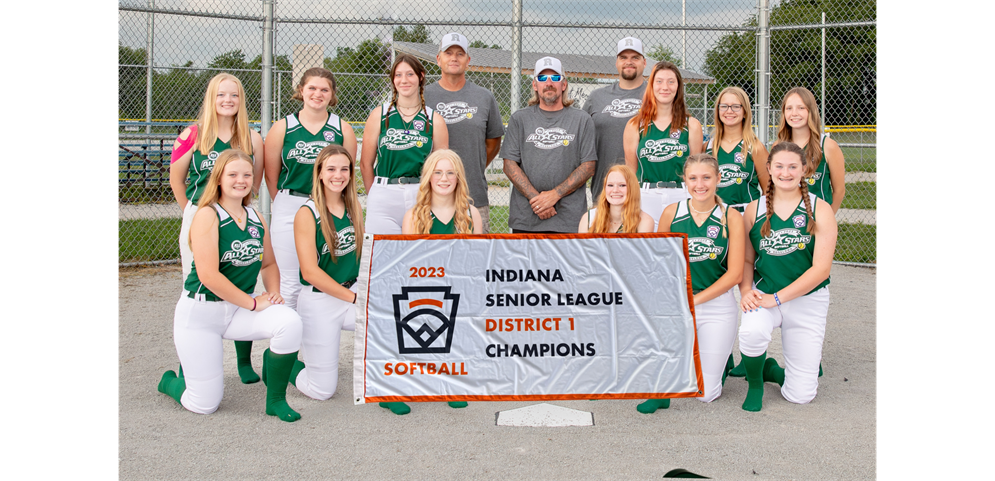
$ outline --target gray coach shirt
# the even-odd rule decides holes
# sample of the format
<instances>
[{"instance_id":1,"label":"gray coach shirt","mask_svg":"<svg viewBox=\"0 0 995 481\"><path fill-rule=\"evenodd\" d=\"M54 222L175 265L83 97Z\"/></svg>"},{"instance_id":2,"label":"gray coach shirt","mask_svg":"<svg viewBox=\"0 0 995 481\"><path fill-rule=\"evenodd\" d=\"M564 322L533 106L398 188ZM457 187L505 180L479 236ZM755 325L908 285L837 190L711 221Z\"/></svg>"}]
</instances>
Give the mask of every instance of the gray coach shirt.
<instances>
[{"instance_id":1,"label":"gray coach shirt","mask_svg":"<svg viewBox=\"0 0 995 481\"><path fill-rule=\"evenodd\" d=\"M604 178L611 167L618 164L624 164L623 133L626 124L638 111L641 105L641 100L647 85L645 81L640 87L630 90L621 89L618 82L611 85L594 90L590 95L584 106L584 110L593 117L596 133L596 148L598 160L595 174L592 179L591 186L592 201L596 202L604 184Z\"/></svg>"},{"instance_id":2,"label":"gray coach shirt","mask_svg":"<svg viewBox=\"0 0 995 481\"><path fill-rule=\"evenodd\" d=\"M594 123L589 115L579 109L567 108L554 112L545 112L535 105L517 111L510 118L500 152L501 157L518 163L533 186L540 192L551 190L560 184L583 162L596 160ZM527 198L512 187L509 214L509 228L532 231L576 232L580 219L587 209L586 194L582 186L560 200L555 206L557 214L546 220L541 220L533 211Z\"/></svg>"},{"instance_id":3,"label":"gray coach shirt","mask_svg":"<svg viewBox=\"0 0 995 481\"><path fill-rule=\"evenodd\" d=\"M488 206L487 185L485 176L486 162L486 139L502 137L504 130L499 107L492 93L470 81L467 81L459 91L451 92L434 83L425 87L424 94L426 103L444 118L449 132L449 148L455 151L463 161L466 172L468 187L475 206Z\"/></svg>"}]
</instances>

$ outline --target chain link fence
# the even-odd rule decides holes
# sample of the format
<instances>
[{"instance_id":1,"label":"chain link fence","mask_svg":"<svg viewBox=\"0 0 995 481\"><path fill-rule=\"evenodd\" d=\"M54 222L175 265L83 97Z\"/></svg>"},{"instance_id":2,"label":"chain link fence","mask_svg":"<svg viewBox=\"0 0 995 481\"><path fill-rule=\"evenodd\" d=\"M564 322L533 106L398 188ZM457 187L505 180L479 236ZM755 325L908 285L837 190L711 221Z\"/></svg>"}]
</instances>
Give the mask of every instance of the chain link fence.
<instances>
[{"instance_id":1,"label":"chain link fence","mask_svg":"<svg viewBox=\"0 0 995 481\"><path fill-rule=\"evenodd\" d=\"M726 86L739 85L751 96L759 136L774 142L783 93L799 85L812 91L821 107L827 132L841 145L846 161L846 195L837 219L840 224L836 261L874 264L876 260L876 8L874 0L810 1L724 0L649 3L551 0L474 0L439 3L419 0L366 2L281 0L238 1L230 0L119 0L119 260L122 264L176 262L181 211L169 189L168 170L172 142L180 131L196 119L209 78L223 71L238 76L246 90L246 105L252 127L265 133L270 123L302 108L300 102L291 99L297 75L310 66L325 66L336 76L339 103L332 111L351 123L362 143L363 125L372 108L390 99L388 72L395 51L420 55L433 83L440 75L433 56L441 36L453 30L465 34L474 49L467 78L495 94L504 122L531 97L529 77L512 78L512 65L478 65L477 60L499 53L514 59L516 34L520 32L521 68L531 70L530 55L548 55L605 65L605 71L567 77L578 108L592 90L617 80L614 62L616 41L628 35L642 39L650 67L654 60L668 59L685 68L687 104L710 137L715 120L712 111L718 93ZM492 232L506 232L510 183L502 172L501 158L487 168ZM268 211L268 199L256 199L263 211ZM273 45L268 56L263 45Z\"/></svg>"}]
</instances>

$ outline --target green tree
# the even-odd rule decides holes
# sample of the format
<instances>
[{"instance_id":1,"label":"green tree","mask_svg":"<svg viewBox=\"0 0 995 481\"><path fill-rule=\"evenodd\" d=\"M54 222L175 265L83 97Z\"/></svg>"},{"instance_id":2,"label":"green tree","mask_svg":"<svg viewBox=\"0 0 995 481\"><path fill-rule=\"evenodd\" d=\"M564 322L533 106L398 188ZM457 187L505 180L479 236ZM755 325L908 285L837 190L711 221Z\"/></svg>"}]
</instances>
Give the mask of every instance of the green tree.
<instances>
[{"instance_id":1,"label":"green tree","mask_svg":"<svg viewBox=\"0 0 995 481\"><path fill-rule=\"evenodd\" d=\"M390 85L386 79L390 66L390 47L379 38L365 40L355 47L337 47L335 58L325 58L324 65L336 76L339 103L336 110L340 116L349 121L365 121L370 110L380 102L384 95L389 95Z\"/></svg>"},{"instance_id":2,"label":"green tree","mask_svg":"<svg viewBox=\"0 0 995 481\"><path fill-rule=\"evenodd\" d=\"M430 29L424 25L419 24L411 27L410 30L403 26L396 27L393 31L393 40L395 41L419 43L432 43Z\"/></svg>"},{"instance_id":3,"label":"green tree","mask_svg":"<svg viewBox=\"0 0 995 481\"><path fill-rule=\"evenodd\" d=\"M502 48L497 44L493 44L489 46L484 42L478 39L479 40L475 40L468 45L471 48L479 48L498 49Z\"/></svg>"},{"instance_id":4,"label":"green tree","mask_svg":"<svg viewBox=\"0 0 995 481\"><path fill-rule=\"evenodd\" d=\"M146 68L140 67L147 64L146 50L137 48L133 49L119 44L119 117L135 119L145 117L145 94Z\"/></svg>"},{"instance_id":5,"label":"green tree","mask_svg":"<svg viewBox=\"0 0 995 481\"><path fill-rule=\"evenodd\" d=\"M843 27L826 29L826 106L819 106L824 110L827 124L876 124L876 27ZM785 92L791 88L801 86L810 89L821 103L821 28L772 30L770 42L771 83L770 90L772 108L778 108ZM740 86L755 100L756 35L752 32L734 32L723 36L706 55L704 71L715 78L719 89L729 85ZM827 23L874 20L876 16L875 0L850 0L845 3L838 0L786 0L771 9L770 22L771 26L784 25L809 25L821 23L821 12L827 12ZM758 22L754 16L743 25L756 28Z\"/></svg>"},{"instance_id":6,"label":"green tree","mask_svg":"<svg viewBox=\"0 0 995 481\"><path fill-rule=\"evenodd\" d=\"M661 44L656 44L645 53L646 57L650 58L657 61L668 61L676 65L680 66L681 64L680 58L676 56L672 49Z\"/></svg>"}]
</instances>

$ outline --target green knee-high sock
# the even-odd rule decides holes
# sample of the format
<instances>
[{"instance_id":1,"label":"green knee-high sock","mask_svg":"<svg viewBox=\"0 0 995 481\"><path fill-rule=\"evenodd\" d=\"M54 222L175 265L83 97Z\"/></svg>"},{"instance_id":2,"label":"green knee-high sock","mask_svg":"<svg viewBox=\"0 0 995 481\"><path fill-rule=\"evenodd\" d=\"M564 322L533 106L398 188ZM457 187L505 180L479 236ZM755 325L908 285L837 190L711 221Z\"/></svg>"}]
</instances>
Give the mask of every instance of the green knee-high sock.
<instances>
[{"instance_id":1,"label":"green knee-high sock","mask_svg":"<svg viewBox=\"0 0 995 481\"><path fill-rule=\"evenodd\" d=\"M730 372L734 367L734 359L732 354L730 353L729 357L728 357L726 365L723 370L723 374L722 376L721 383L723 387L727 377Z\"/></svg>"},{"instance_id":2,"label":"green knee-high sock","mask_svg":"<svg viewBox=\"0 0 995 481\"><path fill-rule=\"evenodd\" d=\"M820 361L818 377L822 377L823 375L823 370L821 362Z\"/></svg>"},{"instance_id":3,"label":"green knee-high sock","mask_svg":"<svg viewBox=\"0 0 995 481\"><path fill-rule=\"evenodd\" d=\"M765 382L774 382L779 385L783 386L785 375L784 369L780 367L776 360L772 358L767 358L764 363L762 374L763 380Z\"/></svg>"},{"instance_id":4,"label":"green knee-high sock","mask_svg":"<svg viewBox=\"0 0 995 481\"><path fill-rule=\"evenodd\" d=\"M251 355L252 341L234 341L236 351L237 367L239 376L243 384L249 384L259 382L260 378L254 371L251 364Z\"/></svg>"},{"instance_id":5,"label":"green knee-high sock","mask_svg":"<svg viewBox=\"0 0 995 481\"><path fill-rule=\"evenodd\" d=\"M181 404L181 399L182 395L185 390L185 380L182 378L177 378L176 374L173 370L168 370L163 374L158 386L158 391L168 395L173 398L176 402Z\"/></svg>"},{"instance_id":6,"label":"green knee-high sock","mask_svg":"<svg viewBox=\"0 0 995 481\"><path fill-rule=\"evenodd\" d=\"M764 390L763 383L763 370L766 357L766 351L759 356L753 357L742 355L742 364L746 371L746 379L749 384L747 396L742 406L742 409L754 412L759 412L762 408L762 402Z\"/></svg>"},{"instance_id":7,"label":"green knee-high sock","mask_svg":"<svg viewBox=\"0 0 995 481\"><path fill-rule=\"evenodd\" d=\"M290 408L286 401L286 391L291 371L297 358L297 352L285 354L276 354L267 349L264 352L263 370L267 376L266 414L276 416L283 421L292 422L301 418L300 414Z\"/></svg>"},{"instance_id":8,"label":"green knee-high sock","mask_svg":"<svg viewBox=\"0 0 995 481\"><path fill-rule=\"evenodd\" d=\"M454 402L447 402L450 408L464 408L468 406L468 402L464 401L456 401Z\"/></svg>"},{"instance_id":9,"label":"green knee-high sock","mask_svg":"<svg viewBox=\"0 0 995 481\"><path fill-rule=\"evenodd\" d=\"M746 371L741 359L740 364L736 365L729 371L728 376L735 377L745 377ZM730 358L732 355L730 353Z\"/></svg>"},{"instance_id":10,"label":"green knee-high sock","mask_svg":"<svg viewBox=\"0 0 995 481\"><path fill-rule=\"evenodd\" d=\"M669 408L670 403L670 399L650 399L646 401L637 405L637 411L641 413L648 414L654 413L658 409L665 409Z\"/></svg>"},{"instance_id":11,"label":"green knee-high sock","mask_svg":"<svg viewBox=\"0 0 995 481\"><path fill-rule=\"evenodd\" d=\"M410 413L410 407L406 403L400 402L380 402L379 405L380 407L388 409L393 413L399 415L404 415Z\"/></svg>"},{"instance_id":12,"label":"green knee-high sock","mask_svg":"<svg viewBox=\"0 0 995 481\"><path fill-rule=\"evenodd\" d=\"M296 380L299 373L307 366L299 360L296 360L290 374L289 382L296 387Z\"/></svg>"},{"instance_id":13,"label":"green knee-high sock","mask_svg":"<svg viewBox=\"0 0 995 481\"><path fill-rule=\"evenodd\" d=\"M177 377L180 378L184 378L184 377L182 365L181 363L179 366Z\"/></svg>"}]
</instances>

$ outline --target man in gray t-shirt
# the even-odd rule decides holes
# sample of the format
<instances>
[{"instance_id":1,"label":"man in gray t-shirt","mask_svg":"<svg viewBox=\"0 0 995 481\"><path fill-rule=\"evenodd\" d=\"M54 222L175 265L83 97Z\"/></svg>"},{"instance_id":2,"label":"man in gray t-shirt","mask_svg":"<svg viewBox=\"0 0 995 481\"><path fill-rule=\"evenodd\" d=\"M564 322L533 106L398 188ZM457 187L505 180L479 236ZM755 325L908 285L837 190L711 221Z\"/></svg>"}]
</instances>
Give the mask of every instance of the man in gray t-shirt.
<instances>
[{"instance_id":1,"label":"man in gray t-shirt","mask_svg":"<svg viewBox=\"0 0 995 481\"><path fill-rule=\"evenodd\" d=\"M499 108L495 98L491 92L467 80L465 75L470 61L467 38L458 33L444 34L436 59L442 73L439 81L425 87L424 94L426 104L444 117L449 133L449 147L459 155L465 167L468 187L474 203L481 215L484 233L490 232L488 193L488 186L485 175L486 168L498 153L504 129Z\"/></svg>"},{"instance_id":2,"label":"man in gray t-shirt","mask_svg":"<svg viewBox=\"0 0 995 481\"><path fill-rule=\"evenodd\" d=\"M625 37L617 43L616 67L619 73L619 82L594 90L590 95L583 108L593 118L596 132L597 166L590 188L592 196L592 201L596 203L603 186L606 173L613 165L624 164L623 133L625 125L639 110L646 86L646 82L643 76L646 64L641 41L633 37Z\"/></svg>"},{"instance_id":3,"label":"man in gray t-shirt","mask_svg":"<svg viewBox=\"0 0 995 481\"><path fill-rule=\"evenodd\" d=\"M594 124L589 115L578 109L570 108L574 101L566 98L567 83L559 60L552 57L543 57L535 65L535 75L532 84L533 96L529 101L529 106L515 112L510 118L501 150L505 173L516 189L512 191L509 213L509 226L513 232L532 233L576 233L580 219L587 209L586 197L583 186L594 172L596 159Z\"/></svg>"}]
</instances>

